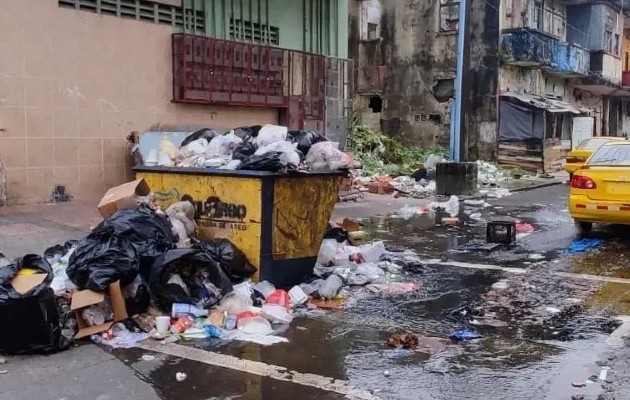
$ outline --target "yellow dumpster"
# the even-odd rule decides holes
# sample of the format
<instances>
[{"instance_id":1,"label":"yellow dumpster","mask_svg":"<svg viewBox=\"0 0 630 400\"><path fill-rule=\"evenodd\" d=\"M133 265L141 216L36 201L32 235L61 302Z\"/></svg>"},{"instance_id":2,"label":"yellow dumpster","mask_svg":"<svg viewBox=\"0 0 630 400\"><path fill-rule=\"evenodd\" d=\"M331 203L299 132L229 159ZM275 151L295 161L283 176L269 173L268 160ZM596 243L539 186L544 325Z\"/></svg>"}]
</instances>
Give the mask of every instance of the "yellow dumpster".
<instances>
[{"instance_id":1,"label":"yellow dumpster","mask_svg":"<svg viewBox=\"0 0 630 400\"><path fill-rule=\"evenodd\" d=\"M195 206L200 239L227 238L246 255L251 263L258 268L258 279L267 280L280 287L286 287L299 283L314 267L321 242L338 196L339 187L345 173L338 172L282 174L274 172L138 166L134 168L137 178L143 178L148 184L163 209L175 202L185 200L191 201Z\"/></svg>"}]
</instances>

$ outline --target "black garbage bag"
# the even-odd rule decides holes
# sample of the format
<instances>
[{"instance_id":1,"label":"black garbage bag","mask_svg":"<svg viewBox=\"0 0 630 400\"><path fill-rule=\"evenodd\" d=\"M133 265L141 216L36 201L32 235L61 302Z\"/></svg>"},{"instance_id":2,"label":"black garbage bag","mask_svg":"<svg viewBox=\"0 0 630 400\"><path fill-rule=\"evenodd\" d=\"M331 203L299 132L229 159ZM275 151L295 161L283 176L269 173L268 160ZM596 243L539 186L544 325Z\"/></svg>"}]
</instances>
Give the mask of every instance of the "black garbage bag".
<instances>
[{"instance_id":1,"label":"black garbage bag","mask_svg":"<svg viewBox=\"0 0 630 400\"><path fill-rule=\"evenodd\" d=\"M70 258L66 272L70 280L81 289L88 289L102 292L113 282L120 281L122 286L132 283L139 271L139 257L132 243L122 236L115 233L112 227L105 229L96 229L79 243Z\"/></svg>"},{"instance_id":2,"label":"black garbage bag","mask_svg":"<svg viewBox=\"0 0 630 400\"><path fill-rule=\"evenodd\" d=\"M0 331L0 353L15 354L42 353L52 353L63 350L69 347L70 341L63 337L54 292L49 286L53 278L52 270L49 264L41 256L27 255L20 259L17 259L7 266L0 268L0 319L2 327ZM34 269L47 275L42 283L37 284L24 293L17 292L11 282L22 268Z\"/></svg>"},{"instance_id":3,"label":"black garbage bag","mask_svg":"<svg viewBox=\"0 0 630 400\"><path fill-rule=\"evenodd\" d=\"M53 262L50 260L57 260L67 254L78 242L78 240L70 240L62 245L60 244L47 248L44 253L44 258L49 262Z\"/></svg>"},{"instance_id":4,"label":"black garbage bag","mask_svg":"<svg viewBox=\"0 0 630 400\"><path fill-rule=\"evenodd\" d=\"M348 232L344 229L340 227L332 226L334 225L329 224L326 231L324 235L324 239L335 239L337 242L342 243L348 240L349 240L349 236Z\"/></svg>"},{"instance_id":5,"label":"black garbage bag","mask_svg":"<svg viewBox=\"0 0 630 400\"><path fill-rule=\"evenodd\" d=\"M146 205L142 205L136 208L120 210L97 226L88 236L80 241L70 258L67 273L69 279L81 289L86 288L97 291L104 291L111 283L120 280L122 286L129 284L134 280L141 267L152 265L157 257L166 251L174 248L178 237L173 233L171 224L166 217L155 212Z\"/></svg>"},{"instance_id":6,"label":"black garbage bag","mask_svg":"<svg viewBox=\"0 0 630 400\"><path fill-rule=\"evenodd\" d=\"M190 143L201 138L205 139L209 142L218 134L215 130L207 128L203 128L192 133L185 138L181 143L181 147L185 146Z\"/></svg>"},{"instance_id":7,"label":"black garbage bag","mask_svg":"<svg viewBox=\"0 0 630 400\"><path fill-rule=\"evenodd\" d=\"M287 169L287 164L283 163L280 158L281 154L280 152L269 152L262 155L253 155L246 159L242 160L242 163L239 168L241 170L247 170L266 171L275 172L282 171Z\"/></svg>"},{"instance_id":8,"label":"black garbage bag","mask_svg":"<svg viewBox=\"0 0 630 400\"><path fill-rule=\"evenodd\" d=\"M256 137L262 127L261 125L253 125L255 126L240 127L232 129L235 135L241 139L245 142L247 142ZM229 131L224 134L228 134L231 132Z\"/></svg>"},{"instance_id":9,"label":"black garbage bag","mask_svg":"<svg viewBox=\"0 0 630 400\"><path fill-rule=\"evenodd\" d=\"M288 131L287 140L293 143L297 143L297 148L302 154L306 155L313 144L320 142L327 141L326 137L319 133L314 131Z\"/></svg>"},{"instance_id":10,"label":"black garbage bag","mask_svg":"<svg viewBox=\"0 0 630 400\"><path fill-rule=\"evenodd\" d=\"M48 288L53 278L52 268L48 262L38 255L28 254L21 258L16 259L9 265L0 268L0 305L10 305L13 301L29 297L36 297L43 291ZM35 270L39 273L47 274L43 282L31 288L28 292L21 294L16 291L11 282L17 275L22 268L27 268Z\"/></svg>"},{"instance_id":11,"label":"black garbage bag","mask_svg":"<svg viewBox=\"0 0 630 400\"><path fill-rule=\"evenodd\" d=\"M232 159L244 161L248 159L253 156L256 150L256 146L252 142L246 141L239 145L234 151L232 155Z\"/></svg>"},{"instance_id":12,"label":"black garbage bag","mask_svg":"<svg viewBox=\"0 0 630 400\"><path fill-rule=\"evenodd\" d=\"M214 239L207 242L196 242L192 247L200 249L219 265L228 276L233 283L238 283L256 274L257 268L252 265L247 258L244 253L235 246L227 239Z\"/></svg>"},{"instance_id":13,"label":"black garbage bag","mask_svg":"<svg viewBox=\"0 0 630 400\"><path fill-rule=\"evenodd\" d=\"M204 280L208 281L221 291L222 296L234 290L229 278L217 263L212 259L210 254L199 248L187 248L185 249L172 249L157 257L150 269L143 269L142 274L149 283L150 290L158 306L165 311L170 311L173 303L180 303L197 304L201 299L201 294ZM188 292L178 284L168 283L172 274L177 274L187 287Z\"/></svg>"},{"instance_id":14,"label":"black garbage bag","mask_svg":"<svg viewBox=\"0 0 630 400\"><path fill-rule=\"evenodd\" d=\"M136 314L139 314L147 311L150 305L150 295L148 287L144 284L140 284L135 292L134 296L129 297L125 297L125 302L127 313L132 316Z\"/></svg>"}]
</instances>

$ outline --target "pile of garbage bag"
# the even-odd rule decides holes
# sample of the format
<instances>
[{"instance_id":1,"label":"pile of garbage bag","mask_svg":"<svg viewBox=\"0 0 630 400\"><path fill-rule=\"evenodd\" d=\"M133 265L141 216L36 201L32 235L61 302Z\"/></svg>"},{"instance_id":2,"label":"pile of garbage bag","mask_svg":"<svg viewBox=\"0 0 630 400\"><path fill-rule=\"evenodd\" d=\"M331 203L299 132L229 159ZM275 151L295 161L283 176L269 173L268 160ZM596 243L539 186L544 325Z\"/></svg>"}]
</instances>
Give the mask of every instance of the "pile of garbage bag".
<instances>
[{"instance_id":1,"label":"pile of garbage bag","mask_svg":"<svg viewBox=\"0 0 630 400\"><path fill-rule=\"evenodd\" d=\"M228 170L248 170L282 172L299 170L322 171L345 169L351 168L353 163L350 156L339 150L339 143L329 141L320 133L313 131L289 131L287 127L268 124L263 126L239 127L222 134L207 128L192 133L184 139L179 148L165 136L160 140L158 148L151 149L147 158L141 161L147 166L183 167L194 168L208 168Z\"/></svg>"}]
</instances>

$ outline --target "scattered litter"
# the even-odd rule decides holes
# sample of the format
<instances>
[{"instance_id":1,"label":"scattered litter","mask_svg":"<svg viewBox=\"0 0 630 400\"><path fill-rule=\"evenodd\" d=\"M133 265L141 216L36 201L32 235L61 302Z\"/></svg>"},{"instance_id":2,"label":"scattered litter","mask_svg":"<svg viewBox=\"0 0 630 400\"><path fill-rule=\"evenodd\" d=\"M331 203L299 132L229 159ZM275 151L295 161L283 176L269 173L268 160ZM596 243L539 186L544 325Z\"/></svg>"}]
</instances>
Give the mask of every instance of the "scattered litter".
<instances>
[{"instance_id":1,"label":"scattered litter","mask_svg":"<svg viewBox=\"0 0 630 400\"><path fill-rule=\"evenodd\" d=\"M561 310L557 308L553 307L547 307L546 306L545 311L552 314L557 314L561 312Z\"/></svg>"},{"instance_id":2,"label":"scattered litter","mask_svg":"<svg viewBox=\"0 0 630 400\"><path fill-rule=\"evenodd\" d=\"M608 372L610 369L610 367L602 367L598 378L601 381L606 381L607 376Z\"/></svg>"},{"instance_id":3,"label":"scattered litter","mask_svg":"<svg viewBox=\"0 0 630 400\"><path fill-rule=\"evenodd\" d=\"M398 348L410 349L414 349L418 346L419 340L418 336L414 334L410 333L406 333L404 334L394 334L389 337L387 342L388 346Z\"/></svg>"},{"instance_id":4,"label":"scattered litter","mask_svg":"<svg viewBox=\"0 0 630 400\"><path fill-rule=\"evenodd\" d=\"M569 253L580 253L589 251L597 248L602 245L604 241L602 239L594 238L586 238L582 239L575 239L567 249Z\"/></svg>"},{"instance_id":5,"label":"scattered litter","mask_svg":"<svg viewBox=\"0 0 630 400\"><path fill-rule=\"evenodd\" d=\"M534 253L535 254L530 254L528 255L528 259L533 260L539 260L547 258L543 255Z\"/></svg>"},{"instance_id":6,"label":"scattered litter","mask_svg":"<svg viewBox=\"0 0 630 400\"><path fill-rule=\"evenodd\" d=\"M584 381L574 381L573 383L572 381L572 386L578 388L584 387L586 386L586 382Z\"/></svg>"},{"instance_id":7,"label":"scattered litter","mask_svg":"<svg viewBox=\"0 0 630 400\"><path fill-rule=\"evenodd\" d=\"M501 280L496 282L492 285L492 289L497 290L504 290L508 288L509 287L509 283L505 280Z\"/></svg>"},{"instance_id":8,"label":"scattered litter","mask_svg":"<svg viewBox=\"0 0 630 400\"><path fill-rule=\"evenodd\" d=\"M470 329L463 329L461 330L457 330L453 332L450 336L450 338L455 340L462 341L470 340L475 339L483 337L482 336L474 330Z\"/></svg>"},{"instance_id":9,"label":"scattered litter","mask_svg":"<svg viewBox=\"0 0 630 400\"><path fill-rule=\"evenodd\" d=\"M8 374L9 371L7 370L0 370L0 374L4 375L2 374Z\"/></svg>"},{"instance_id":10,"label":"scattered litter","mask_svg":"<svg viewBox=\"0 0 630 400\"><path fill-rule=\"evenodd\" d=\"M178 382L182 382L187 379L187 374L182 372L177 372L175 375L176 379Z\"/></svg>"},{"instance_id":11,"label":"scattered litter","mask_svg":"<svg viewBox=\"0 0 630 400\"><path fill-rule=\"evenodd\" d=\"M385 370L384 372L383 370L383 374L385 377L389 377L390 376L390 372L389 370Z\"/></svg>"},{"instance_id":12,"label":"scattered litter","mask_svg":"<svg viewBox=\"0 0 630 400\"><path fill-rule=\"evenodd\" d=\"M7 360L4 358L0 357L0 365L5 364L7 364Z\"/></svg>"},{"instance_id":13,"label":"scattered litter","mask_svg":"<svg viewBox=\"0 0 630 400\"><path fill-rule=\"evenodd\" d=\"M144 361L153 361L155 360L155 356L147 354L145 354L140 358Z\"/></svg>"},{"instance_id":14,"label":"scattered litter","mask_svg":"<svg viewBox=\"0 0 630 400\"><path fill-rule=\"evenodd\" d=\"M531 224L523 222L520 222L516 224L516 232L519 233L530 233L534 232L534 228Z\"/></svg>"}]
</instances>

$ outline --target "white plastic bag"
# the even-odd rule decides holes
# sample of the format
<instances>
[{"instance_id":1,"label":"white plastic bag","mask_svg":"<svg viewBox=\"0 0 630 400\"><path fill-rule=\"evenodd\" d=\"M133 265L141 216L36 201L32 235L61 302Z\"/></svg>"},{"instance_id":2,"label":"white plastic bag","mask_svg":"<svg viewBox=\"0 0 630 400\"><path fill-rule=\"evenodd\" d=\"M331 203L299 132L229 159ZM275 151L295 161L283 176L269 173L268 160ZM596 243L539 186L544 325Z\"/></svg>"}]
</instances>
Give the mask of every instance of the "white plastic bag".
<instances>
[{"instance_id":1,"label":"white plastic bag","mask_svg":"<svg viewBox=\"0 0 630 400\"><path fill-rule=\"evenodd\" d=\"M182 148L182 153L186 156L197 155L201 155L205 153L208 149L208 145L209 143L207 139L203 138L199 138L199 139L192 141Z\"/></svg>"},{"instance_id":2,"label":"white plastic bag","mask_svg":"<svg viewBox=\"0 0 630 400\"><path fill-rule=\"evenodd\" d=\"M385 273L377 264L373 263L364 263L358 265L354 273L364 276L372 282L377 281L381 278L384 277Z\"/></svg>"},{"instance_id":3,"label":"white plastic bag","mask_svg":"<svg viewBox=\"0 0 630 400\"><path fill-rule=\"evenodd\" d=\"M324 265L335 261L335 256L339 249L341 245L334 239L324 239L321 244L317 260L317 263Z\"/></svg>"},{"instance_id":4,"label":"white plastic bag","mask_svg":"<svg viewBox=\"0 0 630 400\"><path fill-rule=\"evenodd\" d=\"M262 147L280 141L285 141L287 137L288 129L287 127L275 125L267 124L262 127L259 132L254 142L258 147Z\"/></svg>"},{"instance_id":5,"label":"white plastic bag","mask_svg":"<svg viewBox=\"0 0 630 400\"><path fill-rule=\"evenodd\" d=\"M338 149L338 143L334 143L329 141L324 141L312 145L305 158L305 163L312 168L326 167L332 169L347 168L352 165L352 158Z\"/></svg>"},{"instance_id":6,"label":"white plastic bag","mask_svg":"<svg viewBox=\"0 0 630 400\"><path fill-rule=\"evenodd\" d=\"M253 305L252 299L250 297L233 292L231 292L223 298L220 304L220 308L226 311L231 315L235 315L247 310Z\"/></svg>"},{"instance_id":7,"label":"white plastic bag","mask_svg":"<svg viewBox=\"0 0 630 400\"><path fill-rule=\"evenodd\" d=\"M256 150L255 155L263 155L269 152L288 152L295 151L297 144L286 141L277 141L259 148Z\"/></svg>"},{"instance_id":8,"label":"white plastic bag","mask_svg":"<svg viewBox=\"0 0 630 400\"><path fill-rule=\"evenodd\" d=\"M217 158L230 158L230 157L234 150L242 141L239 137L231 133L230 134L217 136L210 141L207 149L205 153L205 156L210 159Z\"/></svg>"},{"instance_id":9,"label":"white plastic bag","mask_svg":"<svg viewBox=\"0 0 630 400\"><path fill-rule=\"evenodd\" d=\"M369 244L364 245L360 247L360 252L363 258L366 263L376 263L380 261L380 257L384 254L386 250L383 241L376 241L376 242Z\"/></svg>"}]
</instances>

